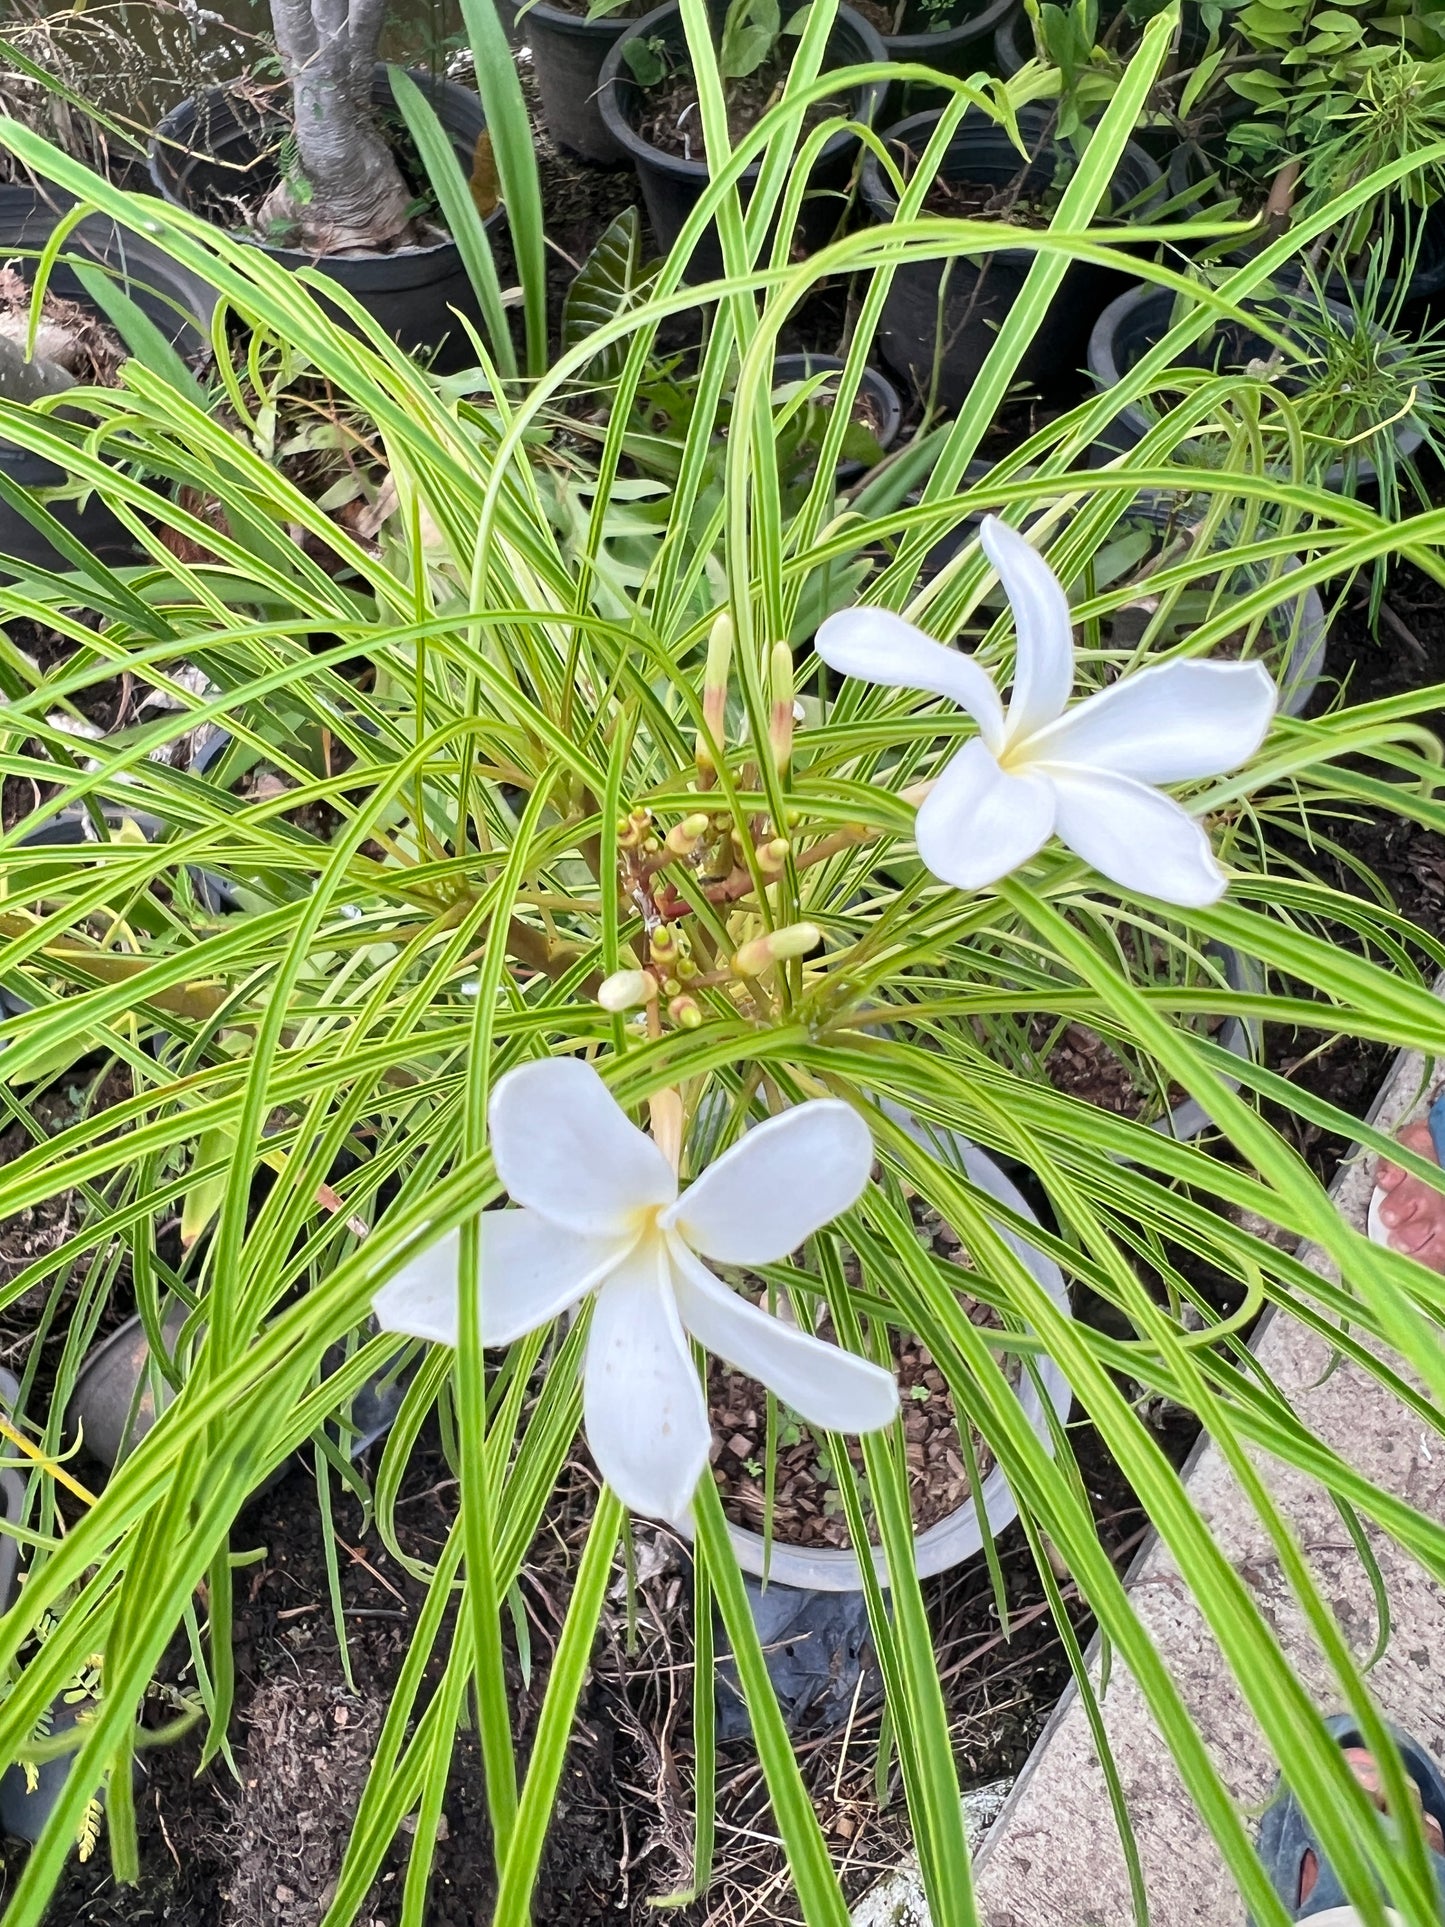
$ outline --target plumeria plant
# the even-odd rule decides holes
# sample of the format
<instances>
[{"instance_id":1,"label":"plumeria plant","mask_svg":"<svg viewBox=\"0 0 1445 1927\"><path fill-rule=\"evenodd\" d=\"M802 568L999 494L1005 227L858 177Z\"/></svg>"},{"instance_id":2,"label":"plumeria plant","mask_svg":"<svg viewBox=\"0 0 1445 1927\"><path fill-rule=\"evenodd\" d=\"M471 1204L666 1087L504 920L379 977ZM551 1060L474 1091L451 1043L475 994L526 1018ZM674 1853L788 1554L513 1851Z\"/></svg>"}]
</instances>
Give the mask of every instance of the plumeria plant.
<instances>
[{"instance_id":1,"label":"plumeria plant","mask_svg":"<svg viewBox=\"0 0 1445 1927\"><path fill-rule=\"evenodd\" d=\"M1048 232L917 218L929 177L970 97L958 87L896 220L790 262L806 121L834 8L816 0L787 89L714 181L651 292L527 383L504 377L479 343L476 383L432 381L356 308L344 335L307 284L174 210L99 185L23 129L0 131L25 162L161 244L218 289L221 320L303 353L385 459L366 530L343 524L202 407L172 365L129 362L122 385L48 411L0 409L0 431L105 491L144 559L113 570L76 551L0 591L0 620L43 619L73 652L45 682L10 653L0 768L41 786L42 818L82 812L95 837L70 853L5 832L0 1076L9 1090L80 1038L120 1071L118 1098L0 1167L0 1214L72 1194L64 1239L0 1287L6 1303L43 1285L72 1324L52 1395L23 1385L20 1418L55 1461L78 1359L111 1300L132 1293L173 1401L90 1503L32 1480L26 1586L0 1627L0 1752L13 1757L76 1664L100 1652L104 1687L42 1841L8 1890L9 1927L40 1923L89 1798L108 1785L107 1849L121 1881L138 1869L131 1763L144 1691L179 1634L221 1756L234 1714L230 1529L250 1496L385 1370L408 1388L370 1477L376 1530L422 1591L324 1927L357 1921L398 1838L400 1927L420 1927L459 1733L472 1725L483 1760L500 1927L525 1927L584 1680L633 1512L691 1536L696 1695L677 1770L696 1813L695 1893L715 1874L714 1615L730 1643L801 1918L844 1927L848 1905L772 1687L709 1459L706 1358L727 1360L824 1433L860 1565L921 1872L938 1927L976 1918L949 1713L918 1569L890 1333L915 1336L1010 1487L1049 1598L1060 1566L1142 1691L1255 1919L1285 1922L1237 1807L1102 1546L1069 1426L1031 1427L1018 1392L1049 1361L1139 1497L1350 1892L1373 1906L1377 1874L1412 1927L1434 1919L1410 1847L1386 1840L1245 1579L1213 1539L1142 1409L1158 1397L1191 1411L1229 1458L1374 1752L1398 1771L1368 1687L1254 1465L1264 1452L1323 1485L1346 1517L1445 1580L1440 1525L1356 1472L1310 1431L1243 1349L1258 1310L1297 1316L1396 1393L1413 1427L1445 1430L1438 1279L1349 1230L1286 1133L1292 1117L1384 1151L1386 1140L1264 1063L1224 1053L1200 1017L1245 1019L1302 1052L1331 1037L1437 1048L1439 946L1280 854L1281 835L1360 802L1441 829L1430 690L1299 721L1274 716L1272 660L1219 660L1294 596L1400 554L1440 578L1441 511L1402 520L1247 465L1188 466L1197 395L1107 468L1084 458L1103 420L1284 261L1296 236L1262 250L1129 375L985 473L969 466L1069 261L1099 204L1175 25L1165 9L1093 133ZM1038 258L959 419L844 502L836 457L890 276L911 260L1008 244ZM660 328L698 299L677 266L714 218L726 262L667 508L613 549L627 423ZM858 275L859 322L807 500L783 514L770 402L777 336L820 277ZM1171 599L1220 567L1208 544L1162 563L1124 676L1101 637L1134 593L1092 567L1131 503L1160 488L1188 493L1255 586L1182 637L1164 627ZM991 1041L1030 1011L1090 1023L1208 1109L1215 1128L1194 1145L1091 1106ZM512 1697L507 1604L584 1440L597 1491L534 1728ZM63 706L121 672L172 701L75 758ZM451 1456L457 1507L441 1549L411 1540L398 1506L423 1433ZM594 462L555 430L570 384L618 346L610 428ZM1054 1215L1040 1227L969 1175L964 1143L1027 1165ZM683 0L710 153L724 152L723 97L703 0ZM912 1200L958 1233L986 1327L914 1231ZM1253 987L1150 970L1157 946L1198 961L1225 945L1255 961ZM1019 1254L1026 1239L1112 1315L1098 1327L1070 1317ZM226 732L203 764L157 757L207 722ZM729 410L725 488L709 494L721 398ZM765 158L746 210L734 182L754 153ZM1328 1276L1294 1256L1299 1239L1329 1254ZM1098 1692L1058 1605L1083 1693Z\"/></svg>"}]
</instances>

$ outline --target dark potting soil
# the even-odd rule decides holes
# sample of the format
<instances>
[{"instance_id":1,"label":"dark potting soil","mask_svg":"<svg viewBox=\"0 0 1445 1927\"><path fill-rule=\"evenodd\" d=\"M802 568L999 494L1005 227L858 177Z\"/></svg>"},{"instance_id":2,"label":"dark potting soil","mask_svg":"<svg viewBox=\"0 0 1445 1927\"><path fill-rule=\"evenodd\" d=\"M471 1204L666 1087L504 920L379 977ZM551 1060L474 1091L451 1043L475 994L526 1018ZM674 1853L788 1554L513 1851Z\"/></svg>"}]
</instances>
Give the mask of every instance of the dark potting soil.
<instances>
[{"instance_id":1,"label":"dark potting soil","mask_svg":"<svg viewBox=\"0 0 1445 1927\"><path fill-rule=\"evenodd\" d=\"M659 150L684 159L702 161L705 157L696 83L690 70L668 75L645 91L644 105L636 126L641 137ZM789 62L774 58L748 76L726 82L725 101L730 142L735 145L779 99L789 72ZM821 100L804 112L804 132L833 115L849 112L847 100Z\"/></svg>"},{"instance_id":2,"label":"dark potting soil","mask_svg":"<svg viewBox=\"0 0 1445 1927\"><path fill-rule=\"evenodd\" d=\"M910 1333L890 1329L889 1340L901 1394L912 1520L919 1532L959 1509L969 1497L971 1486L953 1398L929 1351ZM771 1509L771 1535L780 1544L848 1550L852 1547L837 1470L829 1458L826 1438L791 1411L780 1406L777 1417L776 1467ZM713 1427L712 1469L727 1515L736 1523L758 1533L768 1529L769 1503L764 1464L767 1455L766 1392L757 1381L711 1358L707 1388ZM960 1237L917 1197L909 1202L916 1233L923 1247L946 1264L967 1265ZM871 1543L881 1542L868 1500L862 1446L850 1439L847 1456L861 1481ZM960 1304L976 1325L999 1325L993 1310L960 1290ZM986 1477L994 1460L981 1436L969 1433L979 1480ZM744 1275L733 1280L756 1302L762 1302L761 1282ZM825 1320L819 1336L834 1337Z\"/></svg>"},{"instance_id":3,"label":"dark potting soil","mask_svg":"<svg viewBox=\"0 0 1445 1927\"><path fill-rule=\"evenodd\" d=\"M925 196L923 206L925 212L952 219L974 218L1002 221L1014 226L1043 231L1049 226L1054 210L1046 200L1023 196L1014 185L1003 186L945 179L940 176L934 179Z\"/></svg>"}]
</instances>

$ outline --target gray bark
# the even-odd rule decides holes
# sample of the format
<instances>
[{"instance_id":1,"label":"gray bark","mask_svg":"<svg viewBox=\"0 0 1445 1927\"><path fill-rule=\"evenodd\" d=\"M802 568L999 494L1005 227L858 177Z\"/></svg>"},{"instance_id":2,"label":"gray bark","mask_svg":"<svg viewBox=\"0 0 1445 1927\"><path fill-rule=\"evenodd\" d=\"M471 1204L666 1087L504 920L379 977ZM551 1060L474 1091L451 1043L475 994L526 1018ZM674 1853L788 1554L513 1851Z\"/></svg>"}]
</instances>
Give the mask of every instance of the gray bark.
<instances>
[{"instance_id":1,"label":"gray bark","mask_svg":"<svg viewBox=\"0 0 1445 1927\"><path fill-rule=\"evenodd\" d=\"M21 346L0 332L0 399L17 404L27 404L68 389L75 385L75 377L56 362L39 357L27 361Z\"/></svg>"},{"instance_id":2,"label":"gray bark","mask_svg":"<svg viewBox=\"0 0 1445 1927\"><path fill-rule=\"evenodd\" d=\"M298 226L303 248L314 253L353 252L389 248L414 237L408 210L411 198L392 154L377 125L370 98L372 76L388 0L270 0L277 45L293 92L297 150L310 198L301 198L283 181L268 199L261 218Z\"/></svg>"}]
</instances>

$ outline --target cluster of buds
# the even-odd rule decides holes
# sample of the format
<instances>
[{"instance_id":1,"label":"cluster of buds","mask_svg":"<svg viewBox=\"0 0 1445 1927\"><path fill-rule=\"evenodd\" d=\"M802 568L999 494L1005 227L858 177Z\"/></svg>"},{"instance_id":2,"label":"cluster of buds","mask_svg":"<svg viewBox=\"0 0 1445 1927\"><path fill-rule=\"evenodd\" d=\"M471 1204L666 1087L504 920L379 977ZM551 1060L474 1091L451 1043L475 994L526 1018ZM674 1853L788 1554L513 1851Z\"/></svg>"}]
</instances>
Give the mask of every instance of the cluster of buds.
<instances>
[{"instance_id":1,"label":"cluster of buds","mask_svg":"<svg viewBox=\"0 0 1445 1927\"><path fill-rule=\"evenodd\" d=\"M672 999L680 997L686 983L696 976L697 972L686 930L679 924L662 923L652 932L649 941L649 953L653 972L658 976L661 993Z\"/></svg>"},{"instance_id":2,"label":"cluster of buds","mask_svg":"<svg viewBox=\"0 0 1445 1927\"><path fill-rule=\"evenodd\" d=\"M662 841L655 833L653 816L649 809L638 807L617 820L616 835L619 848L654 855L662 850Z\"/></svg>"}]
</instances>

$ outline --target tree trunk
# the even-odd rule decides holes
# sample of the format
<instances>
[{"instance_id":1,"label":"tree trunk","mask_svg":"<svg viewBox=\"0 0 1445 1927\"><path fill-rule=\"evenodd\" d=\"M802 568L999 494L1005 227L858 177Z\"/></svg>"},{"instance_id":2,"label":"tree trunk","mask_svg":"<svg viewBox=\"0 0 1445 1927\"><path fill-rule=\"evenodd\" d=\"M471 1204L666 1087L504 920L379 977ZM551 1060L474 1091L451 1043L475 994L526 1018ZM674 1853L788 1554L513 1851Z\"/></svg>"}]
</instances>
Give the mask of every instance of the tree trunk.
<instances>
[{"instance_id":1,"label":"tree trunk","mask_svg":"<svg viewBox=\"0 0 1445 1927\"><path fill-rule=\"evenodd\" d=\"M301 181L281 181L262 209L262 224L281 223L299 229L301 248L319 254L385 250L416 238L408 210L412 200L370 104L372 79L387 0L271 0L273 26L294 97L295 131Z\"/></svg>"},{"instance_id":2,"label":"tree trunk","mask_svg":"<svg viewBox=\"0 0 1445 1927\"><path fill-rule=\"evenodd\" d=\"M22 347L0 331L0 399L23 405L66 390L75 385L75 377L56 362L38 356L33 360L26 360Z\"/></svg>"}]
</instances>

